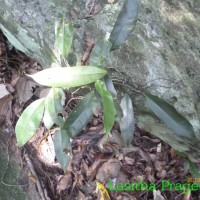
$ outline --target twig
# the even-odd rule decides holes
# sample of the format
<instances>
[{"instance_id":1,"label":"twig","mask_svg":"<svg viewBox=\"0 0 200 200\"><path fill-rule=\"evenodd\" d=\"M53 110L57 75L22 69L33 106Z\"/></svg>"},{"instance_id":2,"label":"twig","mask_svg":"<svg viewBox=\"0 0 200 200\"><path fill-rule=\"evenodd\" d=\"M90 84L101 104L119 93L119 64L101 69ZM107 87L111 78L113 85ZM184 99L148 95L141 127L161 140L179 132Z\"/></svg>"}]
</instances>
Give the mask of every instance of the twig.
<instances>
[{"instance_id":1,"label":"twig","mask_svg":"<svg viewBox=\"0 0 200 200\"><path fill-rule=\"evenodd\" d=\"M117 85L121 85L120 86L122 85L132 91L138 93L142 94L144 93L140 90L134 88L128 85L124 82L120 80L113 80L113 83Z\"/></svg>"},{"instance_id":2,"label":"twig","mask_svg":"<svg viewBox=\"0 0 200 200\"><path fill-rule=\"evenodd\" d=\"M82 100L84 98L80 96L78 97L74 97L69 100L66 105L65 108L66 109L71 101L76 100Z\"/></svg>"}]
</instances>

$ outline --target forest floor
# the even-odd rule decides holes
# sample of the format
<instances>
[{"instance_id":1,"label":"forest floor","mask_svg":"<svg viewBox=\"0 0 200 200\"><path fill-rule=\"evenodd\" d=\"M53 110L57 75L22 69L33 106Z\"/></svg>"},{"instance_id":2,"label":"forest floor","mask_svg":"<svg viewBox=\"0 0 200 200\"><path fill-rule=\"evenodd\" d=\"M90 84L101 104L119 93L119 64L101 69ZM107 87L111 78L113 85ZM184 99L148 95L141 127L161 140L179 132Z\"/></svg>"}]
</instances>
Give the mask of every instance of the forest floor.
<instances>
[{"instance_id":1,"label":"forest floor","mask_svg":"<svg viewBox=\"0 0 200 200\"><path fill-rule=\"evenodd\" d=\"M192 184L194 180L189 172L185 161L176 154L175 150L158 138L136 126L131 148L126 151L122 150L119 143L114 136L110 135L108 140L102 142L103 138L102 112L101 109L97 110L91 121L83 131L73 138L72 145L72 154L71 161L65 173L56 159L53 141L55 126L49 131L41 124L37 132L31 140L22 148L18 148L15 137L14 129L16 122L23 111L30 103L44 95L44 91L35 83L23 77L25 73L29 74L41 70L41 66L35 61L16 50L12 47L2 33L0 33L0 126L3 127L6 133L0 135L1 145L6 146L8 151L13 149L20 168L25 174L23 180L19 178L18 182L25 192L30 189L30 183L35 186L39 194L37 199L56 200L93 200L97 199L102 200L109 200L107 199L119 200L196 200L200 199L200 190L192 191L188 190L186 185L185 188L180 185L184 184ZM76 93L70 93L66 91L66 99L65 112L68 113L76 106L80 98ZM176 191L165 186L170 183L179 183L179 188ZM116 123L112 131L120 134L119 125ZM10 139L5 144L2 140L9 136ZM28 170L23 169L28 168Z\"/></svg>"}]
</instances>

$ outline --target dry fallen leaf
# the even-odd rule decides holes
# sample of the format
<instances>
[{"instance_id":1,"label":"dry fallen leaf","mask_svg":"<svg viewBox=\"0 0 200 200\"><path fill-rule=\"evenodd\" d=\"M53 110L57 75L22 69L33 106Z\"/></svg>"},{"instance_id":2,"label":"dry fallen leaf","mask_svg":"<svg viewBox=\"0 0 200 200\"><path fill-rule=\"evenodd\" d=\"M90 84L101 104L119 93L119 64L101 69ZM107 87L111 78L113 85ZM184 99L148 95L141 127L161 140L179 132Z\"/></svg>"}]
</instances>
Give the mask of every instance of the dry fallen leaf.
<instances>
[{"instance_id":1,"label":"dry fallen leaf","mask_svg":"<svg viewBox=\"0 0 200 200\"><path fill-rule=\"evenodd\" d=\"M96 182L96 192L98 192L98 194L99 198L97 199L104 200L110 200L110 197L108 192L104 185L99 182Z\"/></svg>"},{"instance_id":2,"label":"dry fallen leaf","mask_svg":"<svg viewBox=\"0 0 200 200\"><path fill-rule=\"evenodd\" d=\"M118 196L117 196L116 200L136 200L138 199L133 196L134 195L129 195L128 193L124 193L122 194Z\"/></svg>"},{"instance_id":3,"label":"dry fallen leaf","mask_svg":"<svg viewBox=\"0 0 200 200\"><path fill-rule=\"evenodd\" d=\"M87 200L86 196L83 194L85 193L83 193L79 190L78 192L77 199L83 200Z\"/></svg>"},{"instance_id":4,"label":"dry fallen leaf","mask_svg":"<svg viewBox=\"0 0 200 200\"><path fill-rule=\"evenodd\" d=\"M0 126L2 126L4 124L5 120L6 117L1 115L0 116Z\"/></svg>"},{"instance_id":5,"label":"dry fallen leaf","mask_svg":"<svg viewBox=\"0 0 200 200\"><path fill-rule=\"evenodd\" d=\"M19 72L13 72L12 75L11 79L12 79L10 84L11 84L12 87L16 87L15 86L17 82L20 77L20 76Z\"/></svg>"},{"instance_id":6,"label":"dry fallen leaf","mask_svg":"<svg viewBox=\"0 0 200 200\"><path fill-rule=\"evenodd\" d=\"M92 166L90 166L86 172L87 176L89 180L93 180L95 176L98 169L98 168L102 162L102 160L98 157L97 157L92 164Z\"/></svg>"},{"instance_id":7,"label":"dry fallen leaf","mask_svg":"<svg viewBox=\"0 0 200 200\"><path fill-rule=\"evenodd\" d=\"M161 153L161 150L162 146L160 142L157 146L157 153Z\"/></svg>"},{"instance_id":8,"label":"dry fallen leaf","mask_svg":"<svg viewBox=\"0 0 200 200\"><path fill-rule=\"evenodd\" d=\"M5 121L6 119L7 121L7 122L11 124L12 111L11 109L12 97L13 99L12 95L10 95L6 89L7 88L2 87L1 88L0 93L1 96L0 101L0 125L2 125ZM3 86L2 85L1 83L0 86Z\"/></svg>"},{"instance_id":9,"label":"dry fallen leaf","mask_svg":"<svg viewBox=\"0 0 200 200\"><path fill-rule=\"evenodd\" d=\"M148 174L148 180L151 182L155 182L155 180L156 180L154 176L150 174Z\"/></svg>"},{"instance_id":10,"label":"dry fallen leaf","mask_svg":"<svg viewBox=\"0 0 200 200\"><path fill-rule=\"evenodd\" d=\"M162 179L164 179L165 178L167 174L166 170L163 169L155 175L158 175L156 176Z\"/></svg>"},{"instance_id":11,"label":"dry fallen leaf","mask_svg":"<svg viewBox=\"0 0 200 200\"><path fill-rule=\"evenodd\" d=\"M6 85L4 84L0 84L0 99L4 97L5 96L10 94L6 88Z\"/></svg>"},{"instance_id":12,"label":"dry fallen leaf","mask_svg":"<svg viewBox=\"0 0 200 200\"><path fill-rule=\"evenodd\" d=\"M106 183L109 179L113 179L113 178L117 177L121 167L120 162L120 161L114 158L110 159L101 166L98 171L96 177L96 179L103 183Z\"/></svg>"},{"instance_id":13,"label":"dry fallen leaf","mask_svg":"<svg viewBox=\"0 0 200 200\"><path fill-rule=\"evenodd\" d=\"M51 88L47 87L45 87L41 86L38 91L36 95L38 98L45 98L48 94Z\"/></svg>"},{"instance_id":14,"label":"dry fallen leaf","mask_svg":"<svg viewBox=\"0 0 200 200\"><path fill-rule=\"evenodd\" d=\"M73 182L71 173L68 173L64 175L59 177L57 188L58 191L66 190L67 189L71 186L72 186L72 184Z\"/></svg>"},{"instance_id":15,"label":"dry fallen leaf","mask_svg":"<svg viewBox=\"0 0 200 200\"><path fill-rule=\"evenodd\" d=\"M0 55L1 57L4 53L5 55L6 49L6 43L4 42L0 42Z\"/></svg>"},{"instance_id":16,"label":"dry fallen leaf","mask_svg":"<svg viewBox=\"0 0 200 200\"><path fill-rule=\"evenodd\" d=\"M131 165L133 165L135 161L134 159L127 156L125 156L124 159L126 164Z\"/></svg>"},{"instance_id":17,"label":"dry fallen leaf","mask_svg":"<svg viewBox=\"0 0 200 200\"><path fill-rule=\"evenodd\" d=\"M166 163L163 161L157 161L159 160L155 161L155 166L156 170L160 172L161 170L165 168Z\"/></svg>"},{"instance_id":18,"label":"dry fallen leaf","mask_svg":"<svg viewBox=\"0 0 200 200\"><path fill-rule=\"evenodd\" d=\"M161 194L160 190L153 190L153 192L154 200L166 200Z\"/></svg>"},{"instance_id":19,"label":"dry fallen leaf","mask_svg":"<svg viewBox=\"0 0 200 200\"><path fill-rule=\"evenodd\" d=\"M151 158L149 154L150 153L148 153L145 151L141 149L139 151L140 155L146 162L151 163Z\"/></svg>"},{"instance_id":20,"label":"dry fallen leaf","mask_svg":"<svg viewBox=\"0 0 200 200\"><path fill-rule=\"evenodd\" d=\"M37 86L37 83L33 82L33 81L26 77L20 77L17 82L16 85L17 96L18 96L20 103L25 102L26 102L33 96L35 87Z\"/></svg>"},{"instance_id":21,"label":"dry fallen leaf","mask_svg":"<svg viewBox=\"0 0 200 200\"><path fill-rule=\"evenodd\" d=\"M172 148L170 149L171 157L174 158L176 157L176 150Z\"/></svg>"},{"instance_id":22,"label":"dry fallen leaf","mask_svg":"<svg viewBox=\"0 0 200 200\"><path fill-rule=\"evenodd\" d=\"M4 97L0 99L0 115L7 116L10 109L11 105L12 96L10 95L6 95L8 96L4 96Z\"/></svg>"},{"instance_id":23,"label":"dry fallen leaf","mask_svg":"<svg viewBox=\"0 0 200 200\"><path fill-rule=\"evenodd\" d=\"M55 159L55 151L53 141L51 135L47 136L49 137L43 139L40 144L39 146L39 150L40 156L45 162L49 164L53 164Z\"/></svg>"}]
</instances>

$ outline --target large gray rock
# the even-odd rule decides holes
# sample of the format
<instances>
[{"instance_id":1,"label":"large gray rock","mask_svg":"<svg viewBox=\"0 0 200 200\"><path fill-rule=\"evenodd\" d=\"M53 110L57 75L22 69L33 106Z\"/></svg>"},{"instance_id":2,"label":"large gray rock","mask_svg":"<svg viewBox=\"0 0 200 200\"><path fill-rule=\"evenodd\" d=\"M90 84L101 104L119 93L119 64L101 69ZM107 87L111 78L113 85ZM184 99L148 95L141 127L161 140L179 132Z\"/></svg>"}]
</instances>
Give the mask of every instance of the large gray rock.
<instances>
[{"instance_id":1,"label":"large gray rock","mask_svg":"<svg viewBox=\"0 0 200 200\"><path fill-rule=\"evenodd\" d=\"M145 98L135 91L143 91L147 90L152 93L161 97L173 105L177 111L188 119L194 128L195 134L199 137L200 124L199 117L199 112L200 106L199 102L200 92L199 88L200 66L200 28L199 24L200 14L200 1L196 0L141 0L141 4L137 22L134 30L128 41L118 50L112 52L106 62L106 67L110 69L114 82L130 93L133 99L135 107L135 113L138 125L166 141L174 148L180 151L193 152L193 158L200 159L199 141L193 143L187 139L178 137L153 115L145 105ZM13 45L22 51L35 58L42 64L44 68L48 67L56 59L53 53L54 43L54 22L64 14L70 20L74 20L76 27L76 33L73 46L73 59L79 63L84 50L82 43L85 35L88 35L96 40L102 37L108 36L112 30L117 16L123 4L124 0L119 0L115 3L111 5L104 1L96 1L98 9L92 18L87 18L89 11L88 6L88 0L82 1L76 1L36 0L32 1L18 0L5 0L1 2L0 13L0 27Z\"/></svg>"},{"instance_id":2,"label":"large gray rock","mask_svg":"<svg viewBox=\"0 0 200 200\"><path fill-rule=\"evenodd\" d=\"M12 130L7 128L3 126L0 126L0 164L1 162L0 169L0 175L1 179L0 184L0 199L5 200L33 200L40 199L39 193L38 192L35 187L35 183L31 181L29 181L28 173L30 170L28 166L24 166L22 169L22 161L19 157L20 153L19 149L14 145L16 142L12 135Z\"/></svg>"}]
</instances>

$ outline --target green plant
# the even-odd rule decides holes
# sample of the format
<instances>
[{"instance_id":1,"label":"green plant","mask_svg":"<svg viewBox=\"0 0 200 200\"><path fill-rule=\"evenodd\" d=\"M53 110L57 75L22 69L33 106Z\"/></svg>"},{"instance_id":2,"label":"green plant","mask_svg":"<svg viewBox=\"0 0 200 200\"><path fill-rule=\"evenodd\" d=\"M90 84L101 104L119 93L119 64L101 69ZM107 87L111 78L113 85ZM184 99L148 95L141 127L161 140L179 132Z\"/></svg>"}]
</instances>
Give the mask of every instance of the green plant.
<instances>
[{"instance_id":1,"label":"green plant","mask_svg":"<svg viewBox=\"0 0 200 200\"><path fill-rule=\"evenodd\" d=\"M132 32L136 22L135 18L138 12L139 6L138 0L126 0L113 29L110 36L109 40L101 39L95 44L90 56L90 66L61 67L61 63L66 58L70 51L73 39L74 29L72 23L65 23L64 19L61 20L56 29L56 37L55 47L59 64L55 64L56 67L43 70L33 75L28 75L39 84L51 87L50 91L46 98L39 99L34 102L25 109L18 121L15 127L18 145L22 146L33 136L43 120L45 126L48 130L56 123L60 128L55 132L54 141L56 156L64 170L65 170L70 160L71 142L69 140L82 130L90 120L94 111L98 105L102 105L103 111L103 120L105 133L109 134L115 121L119 122L122 136L125 142L126 146L130 145L133 137L135 120L131 98L126 93L119 104L117 97L117 93L111 80L103 66L105 60L111 51L115 50L124 43ZM146 93L141 93L146 97L148 105L157 117L161 120L178 135L190 138L195 138L193 129L189 122L182 116L168 103L156 96ZM77 87L89 84L95 82L95 88L83 98L70 114L67 118L62 118L57 114L63 112L62 100L65 88ZM70 153L65 153L66 151Z\"/></svg>"},{"instance_id":2,"label":"green plant","mask_svg":"<svg viewBox=\"0 0 200 200\"><path fill-rule=\"evenodd\" d=\"M70 154L65 154L63 150L67 149L69 153L71 149L70 139L83 129L85 125L89 122L96 107L102 103L103 105L103 112L104 128L106 133L109 134L114 124L115 118L120 121L122 117L120 124L125 135L127 132L129 137L125 136L123 137L128 145L133 138L134 124L133 110L131 100L127 95L122 99L121 106L117 101L117 94L112 82L108 75L103 80L99 80L107 74L106 70L103 67L103 63L110 51L116 49L126 40L133 30L135 22L134 19L138 11L138 1L127 0L125 3L112 32L109 41L104 40L98 41L92 53L90 66L61 67L57 63L55 67L43 70L33 75L27 75L40 84L51 87L52 87L46 98L36 100L25 109L18 121L15 128L18 145L21 147L33 136L43 120L45 127L49 130L55 123L61 128L55 132L54 142L56 155L58 160L65 170L70 160ZM65 23L65 19L63 19L57 24L55 34L55 46L56 56L60 65L70 51L73 39L74 28L72 23ZM57 114L62 113L63 109L61 101L64 94L63 89L85 85L95 82L95 88L97 89L92 91L85 96L69 115L65 120ZM131 111L131 120L127 120L128 115L126 114ZM120 106L124 115L120 115ZM126 129L126 124L130 128ZM124 31L119 31L123 28Z\"/></svg>"}]
</instances>

